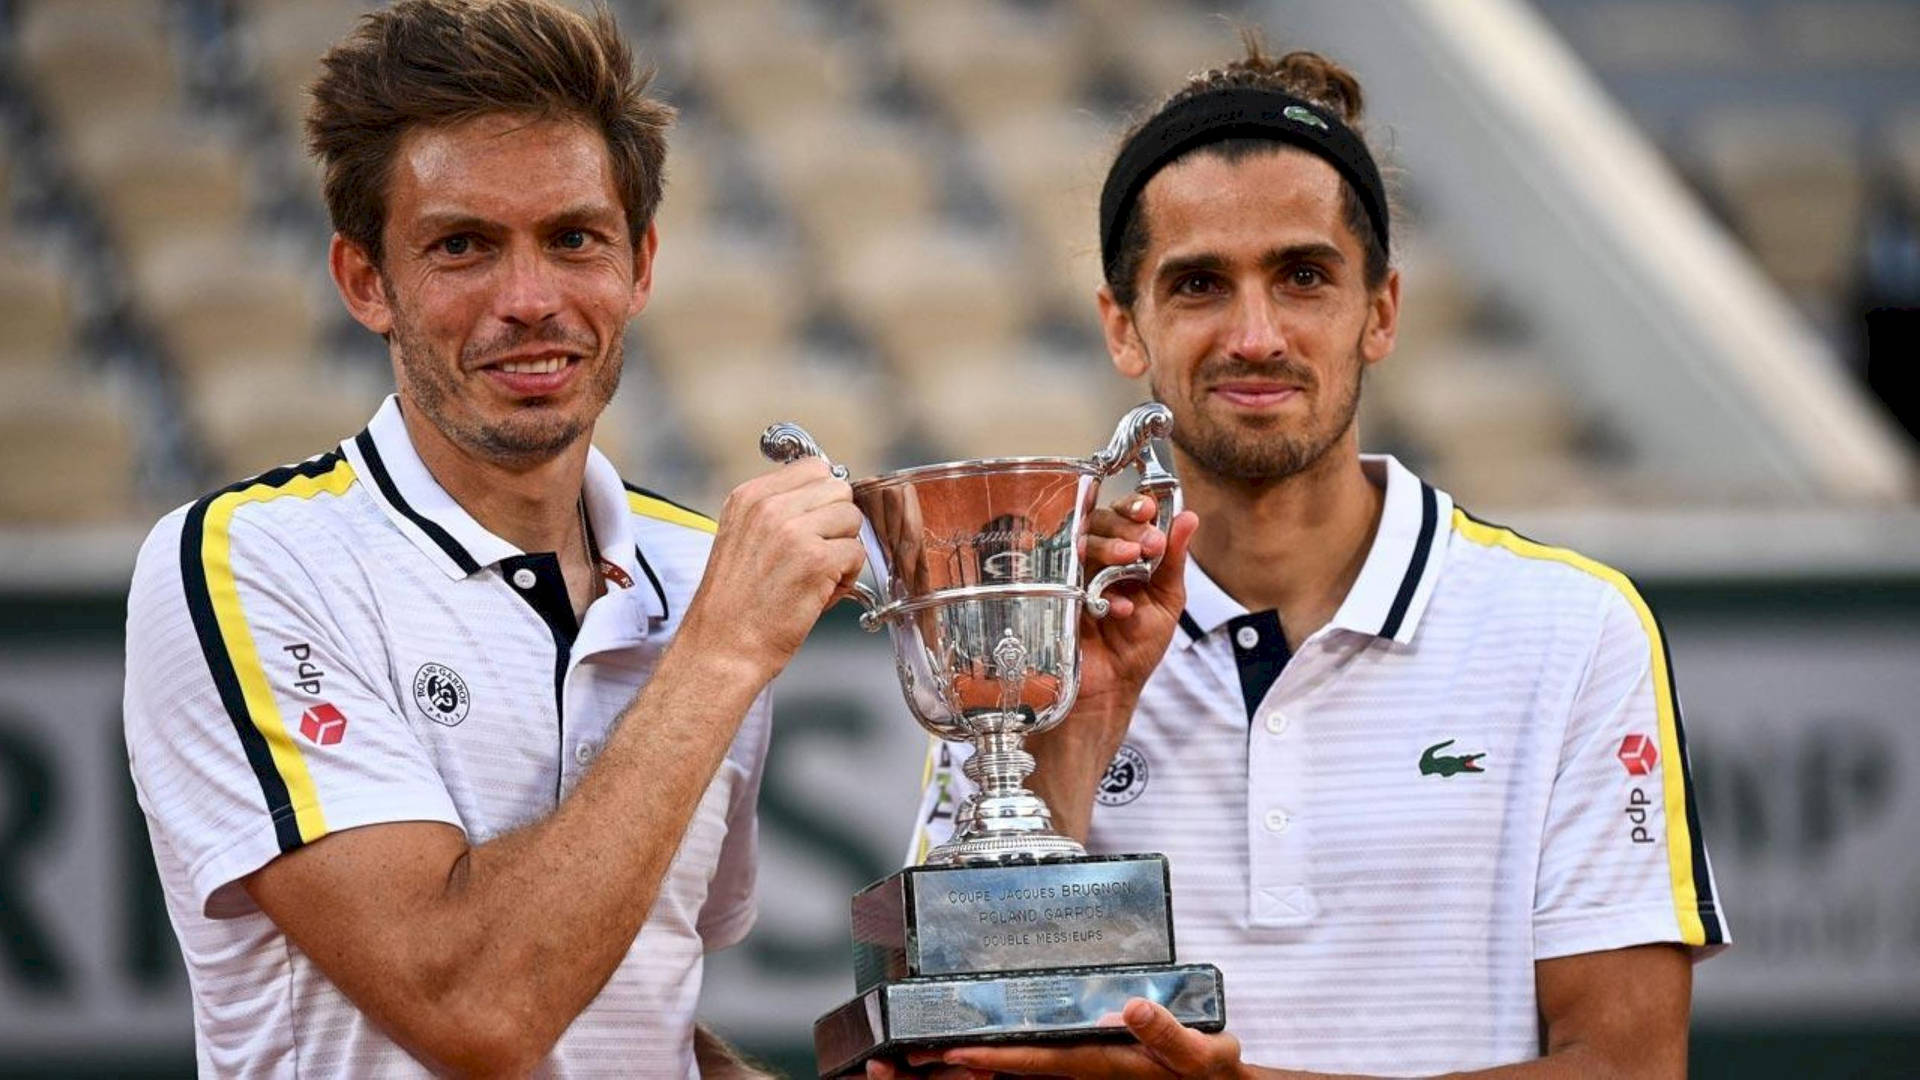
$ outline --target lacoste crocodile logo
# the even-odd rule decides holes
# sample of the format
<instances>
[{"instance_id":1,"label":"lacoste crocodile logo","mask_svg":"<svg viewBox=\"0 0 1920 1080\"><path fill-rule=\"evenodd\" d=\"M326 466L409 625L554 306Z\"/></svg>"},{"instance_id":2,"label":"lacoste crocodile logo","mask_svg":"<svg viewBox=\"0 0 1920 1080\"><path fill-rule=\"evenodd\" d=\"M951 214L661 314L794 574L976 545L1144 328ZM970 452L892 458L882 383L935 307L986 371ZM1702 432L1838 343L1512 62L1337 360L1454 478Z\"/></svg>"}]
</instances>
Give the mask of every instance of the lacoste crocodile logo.
<instances>
[{"instance_id":1,"label":"lacoste crocodile logo","mask_svg":"<svg viewBox=\"0 0 1920 1080\"><path fill-rule=\"evenodd\" d=\"M1323 119L1307 108L1295 105L1285 107L1283 114L1286 118L1300 124L1313 126L1325 131L1330 131L1329 125Z\"/></svg>"},{"instance_id":2,"label":"lacoste crocodile logo","mask_svg":"<svg viewBox=\"0 0 1920 1080\"><path fill-rule=\"evenodd\" d=\"M1447 779L1458 773L1481 773L1485 771L1478 764L1478 760L1486 756L1485 752L1459 755L1449 755L1436 753L1453 744L1453 738L1426 748L1421 757L1419 767L1421 775L1438 775Z\"/></svg>"}]
</instances>

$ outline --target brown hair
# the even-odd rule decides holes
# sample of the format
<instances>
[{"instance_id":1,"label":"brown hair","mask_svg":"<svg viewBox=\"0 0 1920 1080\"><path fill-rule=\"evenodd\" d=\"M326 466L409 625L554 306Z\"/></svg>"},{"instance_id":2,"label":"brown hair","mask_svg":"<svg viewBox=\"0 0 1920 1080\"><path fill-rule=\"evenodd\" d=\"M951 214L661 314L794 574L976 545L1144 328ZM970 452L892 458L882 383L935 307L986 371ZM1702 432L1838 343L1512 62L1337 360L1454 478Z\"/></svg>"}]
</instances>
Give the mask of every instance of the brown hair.
<instances>
[{"instance_id":1,"label":"brown hair","mask_svg":"<svg viewBox=\"0 0 1920 1080\"><path fill-rule=\"evenodd\" d=\"M389 9L366 15L352 33L323 56L305 122L308 147L324 166L323 193L334 229L380 263L389 174L400 140L411 127L453 124L485 115L507 113L546 119L577 119L604 136L632 241L639 244L662 195L666 135L674 110L644 93L653 72L635 68L631 51L604 5L585 17L549 0L402 0Z\"/></svg>"},{"instance_id":2,"label":"brown hair","mask_svg":"<svg viewBox=\"0 0 1920 1080\"><path fill-rule=\"evenodd\" d=\"M1119 144L1123 146L1161 113L1200 94L1223 89L1248 88L1284 91L1330 111L1362 138L1363 93L1357 78L1343 66L1313 51L1295 51L1276 58L1267 55L1258 30L1244 27L1241 31L1246 57L1194 76L1127 132ZM1119 304L1130 308L1136 298L1136 281L1148 244L1147 224L1142 209L1143 200L1136 200L1129 210L1112 253L1103 266L1104 278ZM1342 180L1342 218L1364 251L1364 280L1370 289L1384 282L1388 267L1387 238L1378 235L1364 205L1350 182ZM1205 144L1192 152L1213 154L1232 162L1286 145L1277 141L1250 137Z\"/></svg>"}]
</instances>

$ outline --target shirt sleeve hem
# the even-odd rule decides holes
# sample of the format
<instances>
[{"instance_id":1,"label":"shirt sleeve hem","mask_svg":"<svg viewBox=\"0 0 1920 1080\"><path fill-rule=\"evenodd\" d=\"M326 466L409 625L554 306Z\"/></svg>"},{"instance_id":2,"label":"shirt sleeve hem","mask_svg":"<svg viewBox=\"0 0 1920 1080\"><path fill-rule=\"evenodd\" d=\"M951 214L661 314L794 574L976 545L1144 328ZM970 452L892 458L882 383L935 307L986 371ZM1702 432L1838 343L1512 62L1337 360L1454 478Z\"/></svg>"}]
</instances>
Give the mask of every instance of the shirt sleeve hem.
<instances>
[{"instance_id":1,"label":"shirt sleeve hem","mask_svg":"<svg viewBox=\"0 0 1920 1080\"><path fill-rule=\"evenodd\" d=\"M1684 946L1696 962L1712 957L1725 949L1728 943L1693 945L1683 941L1670 904L1587 909L1575 915L1536 916L1534 923L1534 959L1542 960L1649 944L1669 943Z\"/></svg>"},{"instance_id":2,"label":"shirt sleeve hem","mask_svg":"<svg viewBox=\"0 0 1920 1080\"><path fill-rule=\"evenodd\" d=\"M207 856L190 874L195 900L206 917L220 917L222 913L214 910L213 899L221 890L254 872L282 854L271 823L263 818L260 826ZM389 795L327 801L327 835L360 826L408 821L441 822L465 829L449 797L443 791L435 793L416 792L401 796Z\"/></svg>"}]
</instances>

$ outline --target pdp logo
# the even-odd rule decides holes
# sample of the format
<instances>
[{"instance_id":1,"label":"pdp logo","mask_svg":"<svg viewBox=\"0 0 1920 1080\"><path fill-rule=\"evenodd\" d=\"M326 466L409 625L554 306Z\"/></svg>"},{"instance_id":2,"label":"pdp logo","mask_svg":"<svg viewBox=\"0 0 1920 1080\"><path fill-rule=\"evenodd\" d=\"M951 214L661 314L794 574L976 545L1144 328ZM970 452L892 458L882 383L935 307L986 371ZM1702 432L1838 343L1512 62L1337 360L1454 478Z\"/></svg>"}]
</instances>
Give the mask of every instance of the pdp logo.
<instances>
[{"instance_id":1,"label":"pdp logo","mask_svg":"<svg viewBox=\"0 0 1920 1080\"><path fill-rule=\"evenodd\" d=\"M1137 799L1143 792L1149 777L1148 763L1143 755L1129 744L1122 744L1096 789L1096 799L1101 805L1112 806L1125 805Z\"/></svg>"},{"instance_id":2,"label":"pdp logo","mask_svg":"<svg viewBox=\"0 0 1920 1080\"><path fill-rule=\"evenodd\" d=\"M469 711L470 699L468 688L464 681L456 672L442 664L429 662L419 669L413 682L413 690L417 706L429 720L447 727L457 726L465 719Z\"/></svg>"}]
</instances>

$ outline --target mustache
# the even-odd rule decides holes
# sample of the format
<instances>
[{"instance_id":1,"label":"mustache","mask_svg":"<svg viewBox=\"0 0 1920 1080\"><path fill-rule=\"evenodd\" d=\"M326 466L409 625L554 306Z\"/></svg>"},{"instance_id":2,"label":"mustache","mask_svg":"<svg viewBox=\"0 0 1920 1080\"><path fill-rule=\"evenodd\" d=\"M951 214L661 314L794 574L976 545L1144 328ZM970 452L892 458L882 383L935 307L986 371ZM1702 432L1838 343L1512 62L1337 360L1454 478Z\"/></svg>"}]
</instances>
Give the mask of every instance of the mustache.
<instances>
[{"instance_id":1,"label":"mustache","mask_svg":"<svg viewBox=\"0 0 1920 1080\"><path fill-rule=\"evenodd\" d=\"M1289 358L1272 361L1251 361L1229 358L1223 358L1205 363L1194 374L1195 385L1208 385L1240 379L1274 379L1294 384L1304 389L1312 389L1318 380L1309 366Z\"/></svg>"},{"instance_id":2,"label":"mustache","mask_svg":"<svg viewBox=\"0 0 1920 1080\"><path fill-rule=\"evenodd\" d=\"M483 341L470 342L462 349L461 360L464 367L482 367L498 357L524 351L531 345L544 345L557 346L589 356L596 350L597 342L589 335L580 334L558 325L547 324L534 327L514 327Z\"/></svg>"}]
</instances>

